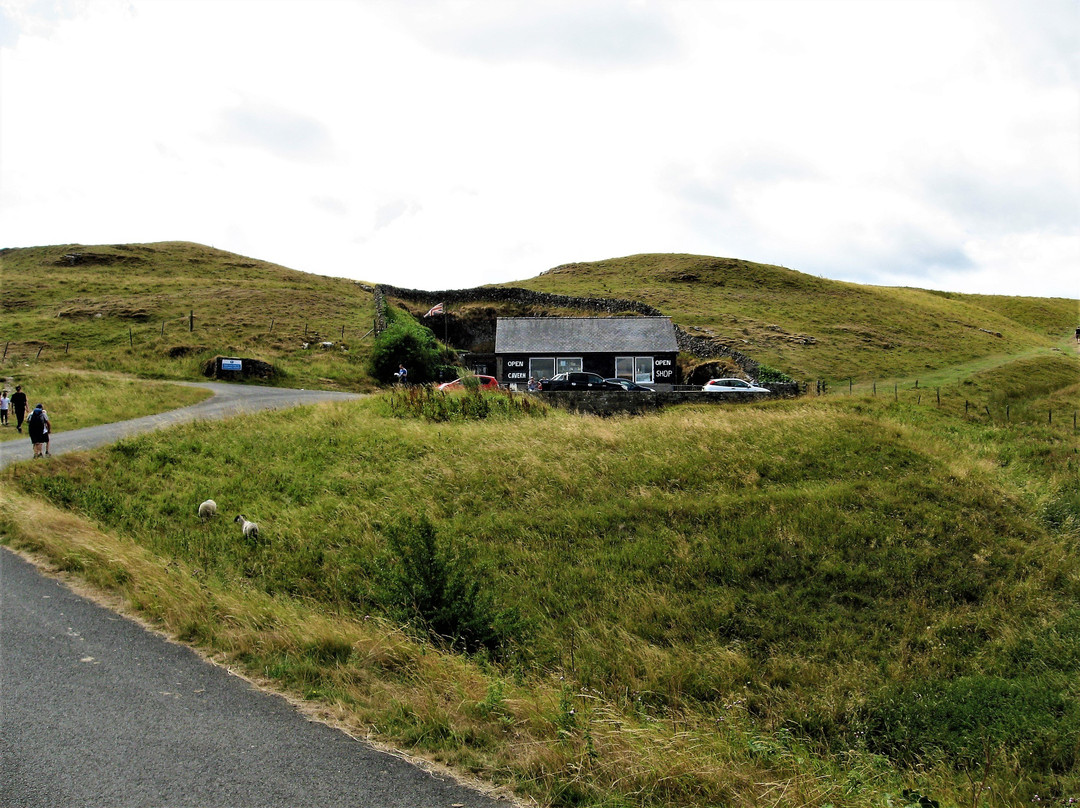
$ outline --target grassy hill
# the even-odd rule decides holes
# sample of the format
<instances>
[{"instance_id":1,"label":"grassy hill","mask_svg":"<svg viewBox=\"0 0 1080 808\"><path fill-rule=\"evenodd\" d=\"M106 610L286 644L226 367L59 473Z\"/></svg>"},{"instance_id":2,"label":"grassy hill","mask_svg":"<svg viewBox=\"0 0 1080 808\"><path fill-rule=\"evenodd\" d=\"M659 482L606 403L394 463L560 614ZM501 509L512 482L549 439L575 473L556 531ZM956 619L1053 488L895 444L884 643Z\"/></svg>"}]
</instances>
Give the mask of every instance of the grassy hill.
<instances>
[{"instance_id":1,"label":"grassy hill","mask_svg":"<svg viewBox=\"0 0 1080 808\"><path fill-rule=\"evenodd\" d=\"M2 306L8 341L6 360L17 366L57 366L126 372L154 378L200 379L202 363L216 355L239 355L273 363L280 371L275 383L285 386L360 389L372 386L365 366L371 343L374 307L371 291L348 279L317 276L195 244L177 242L139 245L68 245L0 251L0 284L4 290Z\"/></svg>"},{"instance_id":2,"label":"grassy hill","mask_svg":"<svg viewBox=\"0 0 1080 808\"><path fill-rule=\"evenodd\" d=\"M651 304L692 332L712 336L763 363L782 370L799 379L860 380L910 378L988 357L1004 357L1032 350L1048 351L1072 334L1079 315L1077 300L948 294L908 288L876 287L828 280L780 267L733 259L688 255L639 255L563 266L513 285L552 293L630 298Z\"/></svg>"},{"instance_id":3,"label":"grassy hill","mask_svg":"<svg viewBox=\"0 0 1080 808\"><path fill-rule=\"evenodd\" d=\"M831 362L905 357L881 376L936 374L952 385L940 399L910 380L893 387L740 406L681 407L646 416L597 419L476 392L439 422L424 417L426 392L388 393L354 403L309 407L292 419L268 413L125 439L109 449L13 466L0 475L0 538L42 557L114 594L154 624L353 728L556 806L926 806L1067 805L1080 795L1080 443L1074 419L1080 395L1080 361L1058 327L1076 301L974 297L837 284L781 269L683 256L652 256L619 273L612 262L563 268L528 282L557 293L637 297L705 330L736 315L767 349L772 328L831 336L832 354L816 343L784 345L818 376ZM142 271L163 284L154 319L178 308L170 297L204 287L204 308L226 330L233 286L286 311L290 299L307 300L296 312L316 323L348 315L332 298L356 284L301 275L188 245L152 245L173 273ZM59 278L19 277L19 330L35 327L77 298L122 305L116 274L121 248L83 248L107 253L111 272L75 265L78 296L46 290ZM127 318L107 313L85 325L112 330L80 362L162 375L196 373L194 359L162 360L167 343L127 344ZM277 348L257 312L233 338L248 351L277 351L292 380L306 373L294 326ZM261 522L261 540L248 543L228 520L202 524L194 510L208 496ZM318 372L343 384L363 383L357 357L330 353ZM847 321L905 347L890 353L830 324L829 311L847 311ZM190 257L217 262L203 279L186 280L181 268ZM3 254L6 302L13 251ZM40 251L26 267L63 257Z\"/></svg>"},{"instance_id":4,"label":"grassy hill","mask_svg":"<svg viewBox=\"0 0 1080 808\"><path fill-rule=\"evenodd\" d=\"M202 363L216 355L235 354L272 362L280 372L275 384L371 390L367 366L375 311L370 287L347 279L318 276L190 243L160 243L140 245L71 245L0 250L0 281L4 290L2 309L8 326L6 362L130 372L160 378L199 378ZM804 380L857 381L928 378L959 366L986 366L1014 356L1048 353L1070 337L1079 313L1077 300L966 295L835 282L779 267L737 260L686 255L641 255L558 267L514 286L567 295L635 299L656 307L692 333L715 338L754 359ZM501 313L495 304L480 306L492 317Z\"/></svg>"}]
</instances>

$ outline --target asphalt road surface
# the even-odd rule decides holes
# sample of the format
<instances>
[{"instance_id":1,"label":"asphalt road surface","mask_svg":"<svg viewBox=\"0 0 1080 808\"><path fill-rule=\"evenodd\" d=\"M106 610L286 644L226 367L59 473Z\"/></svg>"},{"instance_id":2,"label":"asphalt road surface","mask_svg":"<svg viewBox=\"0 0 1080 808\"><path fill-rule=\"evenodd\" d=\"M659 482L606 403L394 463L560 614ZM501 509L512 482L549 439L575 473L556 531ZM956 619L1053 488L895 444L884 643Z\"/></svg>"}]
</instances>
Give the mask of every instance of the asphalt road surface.
<instances>
[{"instance_id":1,"label":"asphalt road surface","mask_svg":"<svg viewBox=\"0 0 1080 808\"><path fill-rule=\"evenodd\" d=\"M359 806L366 808L480 808L507 804L368 745L339 730L308 719L284 699L266 693L195 654L78 595L11 552L0 547L0 807L9 808L183 807L320 808ZM106 428L95 427L54 436L53 452L92 448L127 434L191 418L221 417L231 412L293 404L340 395L252 387L250 398L235 385L209 385L226 389L212 400L168 414Z\"/></svg>"}]
</instances>

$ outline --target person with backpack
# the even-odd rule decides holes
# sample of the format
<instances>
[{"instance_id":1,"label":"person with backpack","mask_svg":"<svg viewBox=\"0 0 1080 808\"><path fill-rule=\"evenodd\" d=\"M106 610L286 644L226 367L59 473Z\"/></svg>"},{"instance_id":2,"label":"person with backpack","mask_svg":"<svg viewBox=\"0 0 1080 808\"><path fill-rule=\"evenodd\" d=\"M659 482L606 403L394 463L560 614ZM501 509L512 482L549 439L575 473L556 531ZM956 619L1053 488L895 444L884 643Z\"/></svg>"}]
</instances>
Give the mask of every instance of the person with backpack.
<instances>
[{"instance_id":1,"label":"person with backpack","mask_svg":"<svg viewBox=\"0 0 1080 808\"><path fill-rule=\"evenodd\" d=\"M27 419L28 432L34 449L34 458L45 456L51 456L49 452L49 442L48 435L51 425L42 403L38 403Z\"/></svg>"}]
</instances>

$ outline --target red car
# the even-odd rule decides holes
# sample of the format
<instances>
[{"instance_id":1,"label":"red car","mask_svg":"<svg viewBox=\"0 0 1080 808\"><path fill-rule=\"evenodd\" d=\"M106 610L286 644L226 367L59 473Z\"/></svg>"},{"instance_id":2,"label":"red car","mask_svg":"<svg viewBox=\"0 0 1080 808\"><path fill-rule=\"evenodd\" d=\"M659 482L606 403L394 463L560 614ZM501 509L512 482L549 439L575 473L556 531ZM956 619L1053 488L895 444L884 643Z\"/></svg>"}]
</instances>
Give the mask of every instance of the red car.
<instances>
[{"instance_id":1,"label":"red car","mask_svg":"<svg viewBox=\"0 0 1080 808\"><path fill-rule=\"evenodd\" d=\"M477 387L482 390L495 390L499 389L499 384L496 378L488 375L475 375L469 378L475 380ZM458 378L458 379L438 385L437 389L441 391L448 392L467 389L464 379Z\"/></svg>"}]
</instances>

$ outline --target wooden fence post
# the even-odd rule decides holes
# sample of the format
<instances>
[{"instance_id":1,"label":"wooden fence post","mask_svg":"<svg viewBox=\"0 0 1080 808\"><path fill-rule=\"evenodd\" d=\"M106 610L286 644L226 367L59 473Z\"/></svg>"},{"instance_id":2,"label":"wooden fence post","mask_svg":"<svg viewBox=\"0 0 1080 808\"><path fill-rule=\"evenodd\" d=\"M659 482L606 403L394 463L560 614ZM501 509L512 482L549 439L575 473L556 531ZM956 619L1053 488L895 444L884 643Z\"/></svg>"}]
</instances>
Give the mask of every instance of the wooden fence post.
<instances>
[{"instance_id":1,"label":"wooden fence post","mask_svg":"<svg viewBox=\"0 0 1080 808\"><path fill-rule=\"evenodd\" d=\"M274 318L271 318L269 330L270 333L272 333L273 327L275 322Z\"/></svg>"},{"instance_id":2,"label":"wooden fence post","mask_svg":"<svg viewBox=\"0 0 1080 808\"><path fill-rule=\"evenodd\" d=\"M940 387L936 388L937 405L940 407L941 402L940 395Z\"/></svg>"},{"instance_id":3,"label":"wooden fence post","mask_svg":"<svg viewBox=\"0 0 1080 808\"><path fill-rule=\"evenodd\" d=\"M189 315L189 332L193 332L193 318L194 314L192 309Z\"/></svg>"},{"instance_id":4,"label":"wooden fence post","mask_svg":"<svg viewBox=\"0 0 1080 808\"><path fill-rule=\"evenodd\" d=\"M132 329L129 325L129 346L133 348L133 338Z\"/></svg>"},{"instance_id":5,"label":"wooden fence post","mask_svg":"<svg viewBox=\"0 0 1080 808\"><path fill-rule=\"evenodd\" d=\"M161 336L165 335L164 334L165 324L165 320L163 319L161 326Z\"/></svg>"},{"instance_id":6,"label":"wooden fence post","mask_svg":"<svg viewBox=\"0 0 1080 808\"><path fill-rule=\"evenodd\" d=\"M40 355L45 345L41 345L43 346L40 346L36 356L35 359L41 358L40 357Z\"/></svg>"},{"instance_id":7,"label":"wooden fence post","mask_svg":"<svg viewBox=\"0 0 1080 808\"><path fill-rule=\"evenodd\" d=\"M8 350L9 342L6 342L5 345L3 357L6 361L6 357Z\"/></svg>"}]
</instances>

